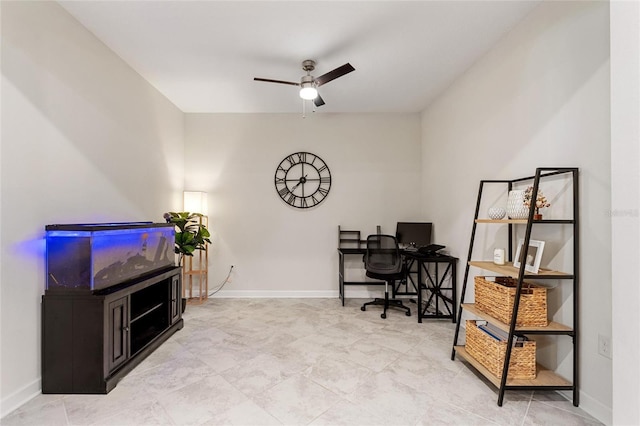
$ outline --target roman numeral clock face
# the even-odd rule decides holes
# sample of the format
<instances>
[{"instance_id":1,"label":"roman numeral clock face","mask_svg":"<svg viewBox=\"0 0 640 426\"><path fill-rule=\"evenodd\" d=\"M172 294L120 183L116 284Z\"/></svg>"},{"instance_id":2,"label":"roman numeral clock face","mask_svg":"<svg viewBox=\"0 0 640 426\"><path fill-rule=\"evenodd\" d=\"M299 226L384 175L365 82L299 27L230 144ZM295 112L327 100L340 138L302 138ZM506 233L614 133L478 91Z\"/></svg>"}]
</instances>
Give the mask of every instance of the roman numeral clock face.
<instances>
[{"instance_id":1,"label":"roman numeral clock face","mask_svg":"<svg viewBox=\"0 0 640 426\"><path fill-rule=\"evenodd\" d=\"M294 207L303 209L313 207L322 202L328 194L331 186L331 175L328 167L324 161L316 155L306 152L299 152L287 156L279 165L276 170L275 177L275 188L281 198L288 204Z\"/></svg>"}]
</instances>

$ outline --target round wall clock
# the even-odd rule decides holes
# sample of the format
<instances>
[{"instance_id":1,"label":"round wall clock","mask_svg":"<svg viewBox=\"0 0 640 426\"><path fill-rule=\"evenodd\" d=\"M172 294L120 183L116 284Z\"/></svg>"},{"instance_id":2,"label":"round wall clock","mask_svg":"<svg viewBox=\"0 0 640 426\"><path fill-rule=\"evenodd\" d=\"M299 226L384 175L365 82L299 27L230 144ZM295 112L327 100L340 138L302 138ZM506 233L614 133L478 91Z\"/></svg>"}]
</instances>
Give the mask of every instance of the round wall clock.
<instances>
[{"instance_id":1,"label":"round wall clock","mask_svg":"<svg viewBox=\"0 0 640 426\"><path fill-rule=\"evenodd\" d=\"M313 207L322 202L328 194L331 186L331 176L329 168L321 158L314 154L306 152L297 152L288 156L278 165L275 175L275 188L281 198L288 204L294 207L303 209Z\"/></svg>"}]
</instances>

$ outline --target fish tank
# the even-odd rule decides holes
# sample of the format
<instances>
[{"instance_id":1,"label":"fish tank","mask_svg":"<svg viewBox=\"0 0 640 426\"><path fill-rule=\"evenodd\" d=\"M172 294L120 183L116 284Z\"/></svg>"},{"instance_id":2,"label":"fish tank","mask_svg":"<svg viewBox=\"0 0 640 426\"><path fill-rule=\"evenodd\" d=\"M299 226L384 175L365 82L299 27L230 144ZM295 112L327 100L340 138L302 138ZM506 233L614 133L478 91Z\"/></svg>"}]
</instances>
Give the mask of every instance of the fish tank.
<instances>
[{"instance_id":1,"label":"fish tank","mask_svg":"<svg viewBox=\"0 0 640 426\"><path fill-rule=\"evenodd\" d=\"M175 266L174 244L175 240L175 227L172 223L132 222L125 223L49 225L45 226L46 234L46 291L95 291L104 289L164 268Z\"/></svg>"}]
</instances>

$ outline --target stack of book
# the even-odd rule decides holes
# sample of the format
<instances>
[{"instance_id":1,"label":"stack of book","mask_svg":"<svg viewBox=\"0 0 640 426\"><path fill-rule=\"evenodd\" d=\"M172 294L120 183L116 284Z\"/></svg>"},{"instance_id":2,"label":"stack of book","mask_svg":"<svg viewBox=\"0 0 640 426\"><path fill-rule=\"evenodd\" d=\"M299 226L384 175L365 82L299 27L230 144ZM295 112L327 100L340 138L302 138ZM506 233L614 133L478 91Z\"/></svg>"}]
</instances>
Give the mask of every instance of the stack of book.
<instances>
[{"instance_id":1,"label":"stack of book","mask_svg":"<svg viewBox=\"0 0 640 426\"><path fill-rule=\"evenodd\" d=\"M508 332L505 331L490 323L486 321L477 321L476 323L478 328L488 335L494 339L498 341L508 341ZM524 336L514 336L512 344L515 347L522 346L522 342L526 341L528 339Z\"/></svg>"}]
</instances>

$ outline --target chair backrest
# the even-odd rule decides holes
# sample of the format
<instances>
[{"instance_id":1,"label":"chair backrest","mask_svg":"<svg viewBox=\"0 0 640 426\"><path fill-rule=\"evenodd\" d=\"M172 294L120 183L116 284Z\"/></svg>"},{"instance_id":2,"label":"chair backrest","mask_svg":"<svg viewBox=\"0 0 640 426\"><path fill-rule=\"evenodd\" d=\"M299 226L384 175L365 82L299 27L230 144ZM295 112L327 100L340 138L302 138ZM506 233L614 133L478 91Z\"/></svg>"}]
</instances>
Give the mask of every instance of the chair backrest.
<instances>
[{"instance_id":1,"label":"chair backrest","mask_svg":"<svg viewBox=\"0 0 640 426\"><path fill-rule=\"evenodd\" d=\"M364 258L365 268L368 272L372 272L378 274L396 274L402 271L403 264L402 259L396 238L390 235L379 234L381 235L369 235L367 238L367 250Z\"/></svg>"}]
</instances>

